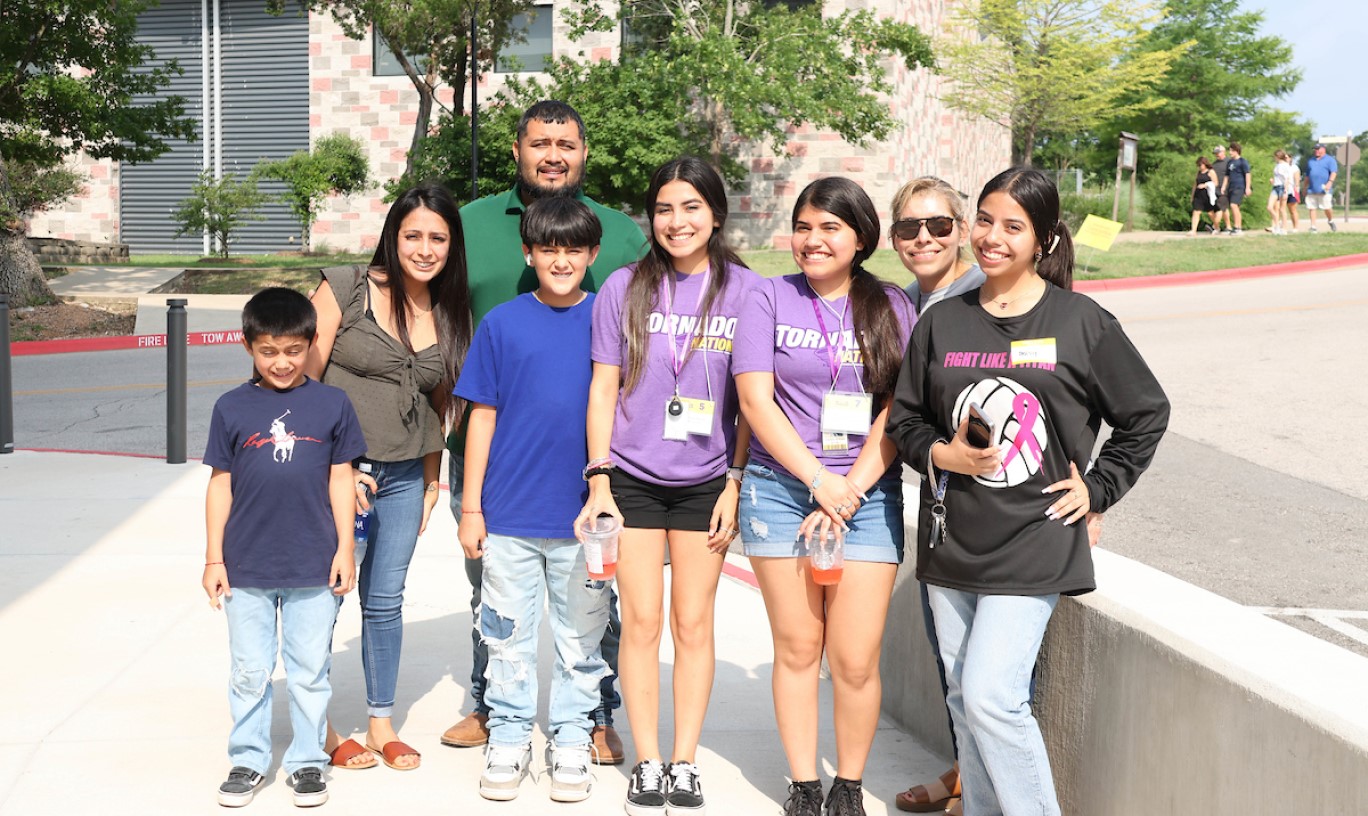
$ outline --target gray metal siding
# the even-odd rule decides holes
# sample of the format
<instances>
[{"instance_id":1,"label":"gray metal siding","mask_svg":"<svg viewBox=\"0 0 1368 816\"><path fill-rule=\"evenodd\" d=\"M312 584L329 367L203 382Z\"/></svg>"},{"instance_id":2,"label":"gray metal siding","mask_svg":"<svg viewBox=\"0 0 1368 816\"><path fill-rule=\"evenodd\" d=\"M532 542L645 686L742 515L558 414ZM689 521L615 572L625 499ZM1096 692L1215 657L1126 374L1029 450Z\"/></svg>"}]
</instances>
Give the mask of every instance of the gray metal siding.
<instances>
[{"instance_id":1,"label":"gray metal siding","mask_svg":"<svg viewBox=\"0 0 1368 816\"><path fill-rule=\"evenodd\" d=\"M220 0L223 172L244 176L260 161L283 158L309 145L308 18L290 13L275 18L265 13L262 0ZM124 165L120 193L122 238L134 253L163 252L201 253L201 239L197 234L174 238L176 226L169 216L187 195L202 166L203 142L175 141L168 152L147 165ZM159 59L176 58L185 72L165 92L186 98L186 114L202 123L201 97L200 0L166 0L140 16L140 40L153 46ZM298 246L299 226L283 204L270 203L259 211L267 219L248 223L236 233L231 249L235 253L276 251ZM283 189L278 182L261 185L264 192L279 193ZM213 131L199 135L212 143Z\"/></svg>"}]
</instances>

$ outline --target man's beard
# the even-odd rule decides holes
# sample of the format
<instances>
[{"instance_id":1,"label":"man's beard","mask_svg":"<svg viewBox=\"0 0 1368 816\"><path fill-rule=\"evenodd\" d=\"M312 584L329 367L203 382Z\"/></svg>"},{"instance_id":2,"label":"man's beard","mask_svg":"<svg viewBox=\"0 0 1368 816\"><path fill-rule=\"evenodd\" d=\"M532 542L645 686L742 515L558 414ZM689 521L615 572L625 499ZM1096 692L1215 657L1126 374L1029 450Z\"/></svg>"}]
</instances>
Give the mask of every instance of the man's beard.
<instances>
[{"instance_id":1,"label":"man's beard","mask_svg":"<svg viewBox=\"0 0 1368 816\"><path fill-rule=\"evenodd\" d=\"M583 174L572 184L565 184L553 186L529 184L524 176L520 171L516 183L519 197L529 202L537 199L562 197L571 198L578 197L582 190Z\"/></svg>"}]
</instances>

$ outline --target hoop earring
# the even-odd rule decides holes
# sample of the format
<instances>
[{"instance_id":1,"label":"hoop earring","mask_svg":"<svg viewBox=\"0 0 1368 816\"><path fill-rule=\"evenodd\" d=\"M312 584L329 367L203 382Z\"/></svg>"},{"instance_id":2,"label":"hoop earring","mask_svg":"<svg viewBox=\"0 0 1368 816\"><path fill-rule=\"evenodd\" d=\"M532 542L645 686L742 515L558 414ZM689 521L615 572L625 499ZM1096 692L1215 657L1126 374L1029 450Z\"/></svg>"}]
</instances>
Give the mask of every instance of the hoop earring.
<instances>
[{"instance_id":1,"label":"hoop earring","mask_svg":"<svg viewBox=\"0 0 1368 816\"><path fill-rule=\"evenodd\" d=\"M1037 251L1034 255L1034 261L1037 265L1041 262L1043 255L1042 251Z\"/></svg>"}]
</instances>

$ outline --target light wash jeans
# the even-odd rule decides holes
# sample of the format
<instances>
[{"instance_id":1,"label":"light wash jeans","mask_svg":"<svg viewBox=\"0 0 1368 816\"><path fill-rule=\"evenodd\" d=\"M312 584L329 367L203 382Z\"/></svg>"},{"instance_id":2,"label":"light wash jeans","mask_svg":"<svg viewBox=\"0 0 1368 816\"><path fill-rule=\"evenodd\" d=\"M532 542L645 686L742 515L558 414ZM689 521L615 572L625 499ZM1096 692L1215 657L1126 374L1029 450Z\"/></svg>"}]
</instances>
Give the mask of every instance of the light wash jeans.
<instances>
[{"instance_id":1,"label":"light wash jeans","mask_svg":"<svg viewBox=\"0 0 1368 816\"><path fill-rule=\"evenodd\" d=\"M403 638L402 604L407 572L414 553L422 518L424 491L422 459L373 463L372 475L379 487L369 512L369 543L360 564L358 591L362 612L362 658L367 690L368 715L372 717L392 717Z\"/></svg>"},{"instance_id":2,"label":"light wash jeans","mask_svg":"<svg viewBox=\"0 0 1368 816\"><path fill-rule=\"evenodd\" d=\"M537 709L537 643L544 597L549 610L556 655L548 715L549 731L558 746L588 745L592 711L599 703L599 683L608 671L599 646L608 622L609 582L589 580L582 548L576 539L523 538L490 534L486 540L483 561L483 588L479 619L480 630L489 654L484 702L490 707L490 744L518 748L530 742Z\"/></svg>"},{"instance_id":3,"label":"light wash jeans","mask_svg":"<svg viewBox=\"0 0 1368 816\"><path fill-rule=\"evenodd\" d=\"M224 600L229 636L232 667L229 687L230 711L234 722L229 739L229 756L232 766L244 766L264 775L271 763L272 678L279 649L284 661L293 735L282 762L287 775L306 767L324 768L329 759L324 747L327 707L332 693L329 680L331 638L336 609L335 597L327 586L321 587L268 589L237 587ZM277 643L277 610L279 614L281 638Z\"/></svg>"},{"instance_id":4,"label":"light wash jeans","mask_svg":"<svg viewBox=\"0 0 1368 816\"><path fill-rule=\"evenodd\" d=\"M592 714L595 725L613 726L613 710L621 706L621 699L614 686L617 672L621 626L615 590L610 584L609 622L601 642L601 653L609 669L600 683L600 702ZM470 680L470 691L476 712L487 715L491 711L485 701L486 676L489 654L487 646L483 643L478 625L482 586L482 561L478 559L465 559L465 572L472 589L470 606L472 614L472 668ZM464 456L449 455L448 480L451 511L458 524L461 520Z\"/></svg>"},{"instance_id":5,"label":"light wash jeans","mask_svg":"<svg viewBox=\"0 0 1368 816\"><path fill-rule=\"evenodd\" d=\"M1030 706L1033 669L1046 627L1058 600L1059 595L1033 596L984 595L934 586L926 587L948 681L947 699L957 740L965 813L975 816L1059 816L1060 812L1045 745Z\"/></svg>"}]
</instances>

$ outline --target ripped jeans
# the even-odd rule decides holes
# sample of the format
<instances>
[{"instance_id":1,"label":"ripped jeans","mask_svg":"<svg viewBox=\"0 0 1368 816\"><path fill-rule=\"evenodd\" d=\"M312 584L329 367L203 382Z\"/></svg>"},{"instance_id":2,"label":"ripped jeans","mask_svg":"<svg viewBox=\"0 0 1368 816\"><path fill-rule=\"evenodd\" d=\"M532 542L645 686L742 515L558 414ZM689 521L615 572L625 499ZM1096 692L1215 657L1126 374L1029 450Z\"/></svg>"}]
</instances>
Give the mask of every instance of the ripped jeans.
<instances>
[{"instance_id":1,"label":"ripped jeans","mask_svg":"<svg viewBox=\"0 0 1368 816\"><path fill-rule=\"evenodd\" d=\"M530 743L537 706L537 646L544 596L550 611L550 626L556 652L548 717L550 733L560 747L589 744L592 713L600 702L599 682L609 671L599 648L609 617L609 582L589 580L582 546L574 539L525 538L490 534L484 544L482 597L478 625L489 654L484 700L490 709L490 744L516 748Z\"/></svg>"},{"instance_id":2,"label":"ripped jeans","mask_svg":"<svg viewBox=\"0 0 1368 816\"><path fill-rule=\"evenodd\" d=\"M324 768L328 760L324 747L326 715L331 693L329 678L332 631L338 605L331 588L323 587L261 589L236 586L224 600L232 662L229 691L232 728L229 739L230 765L246 767L264 775L271 763L272 682L277 656L277 610L280 622L279 650L284 662L293 736L281 763L287 775L306 767Z\"/></svg>"}]
</instances>

